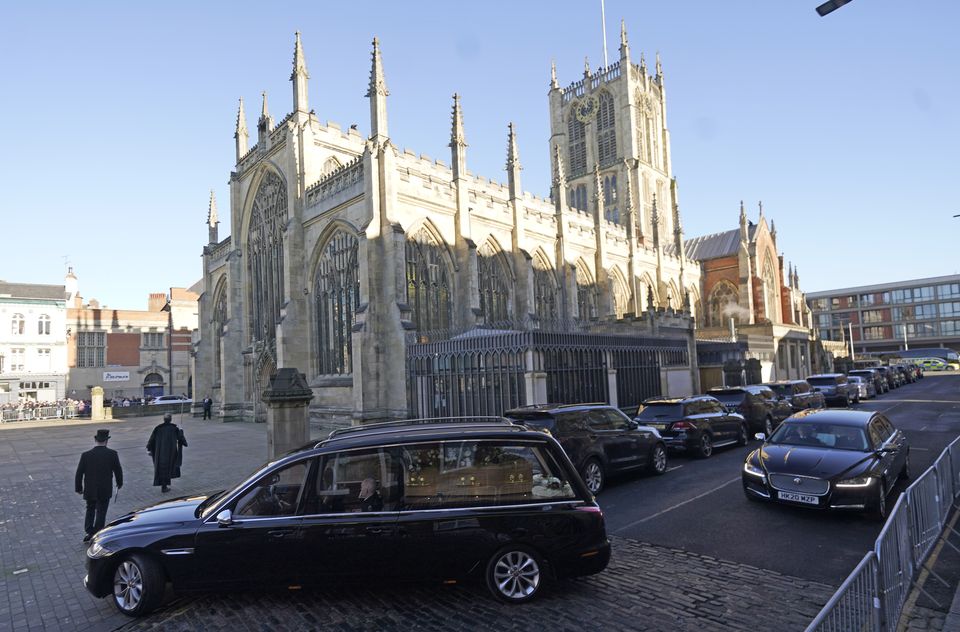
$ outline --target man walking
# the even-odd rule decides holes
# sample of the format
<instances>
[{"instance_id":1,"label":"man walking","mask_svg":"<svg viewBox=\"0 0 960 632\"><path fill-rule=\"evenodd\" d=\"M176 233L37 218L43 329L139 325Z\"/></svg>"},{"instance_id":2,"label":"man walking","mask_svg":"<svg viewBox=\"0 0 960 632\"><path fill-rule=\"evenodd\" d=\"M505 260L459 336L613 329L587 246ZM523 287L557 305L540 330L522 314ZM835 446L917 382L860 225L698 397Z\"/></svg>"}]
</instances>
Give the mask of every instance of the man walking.
<instances>
[{"instance_id":1,"label":"man walking","mask_svg":"<svg viewBox=\"0 0 960 632\"><path fill-rule=\"evenodd\" d=\"M154 486L160 486L163 493L170 491L171 479L181 477L180 469L182 462L182 447L188 446L182 430L172 422L172 416L169 412L163 416L163 422L154 428L147 445L147 450L153 460L154 466Z\"/></svg>"},{"instance_id":2,"label":"man walking","mask_svg":"<svg viewBox=\"0 0 960 632\"><path fill-rule=\"evenodd\" d=\"M86 502L86 510L84 526L85 534L83 541L88 542L95 533L104 527L106 515L112 492L112 483L115 476L117 489L123 488L123 474L117 452L106 447L109 437L109 430L99 429L95 436L95 447L85 452L81 456L75 476L75 491L83 496Z\"/></svg>"},{"instance_id":3,"label":"man walking","mask_svg":"<svg viewBox=\"0 0 960 632\"><path fill-rule=\"evenodd\" d=\"M212 409L212 404L213 402L209 395L202 400L203 414L202 420L212 419L211 413Z\"/></svg>"}]
</instances>

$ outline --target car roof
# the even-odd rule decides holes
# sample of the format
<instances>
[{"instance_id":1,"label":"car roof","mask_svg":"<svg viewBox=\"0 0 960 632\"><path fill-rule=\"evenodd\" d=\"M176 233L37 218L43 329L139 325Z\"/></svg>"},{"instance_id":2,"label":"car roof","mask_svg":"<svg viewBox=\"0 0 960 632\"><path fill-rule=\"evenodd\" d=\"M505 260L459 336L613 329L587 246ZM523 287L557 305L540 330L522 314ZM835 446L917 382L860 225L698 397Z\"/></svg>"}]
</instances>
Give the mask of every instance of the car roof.
<instances>
[{"instance_id":1,"label":"car roof","mask_svg":"<svg viewBox=\"0 0 960 632\"><path fill-rule=\"evenodd\" d=\"M582 410L605 409L614 408L611 404L601 403L558 404L536 404L519 407L509 410L504 413L505 416L514 415L531 412L555 413L570 412L574 412Z\"/></svg>"},{"instance_id":2,"label":"car roof","mask_svg":"<svg viewBox=\"0 0 960 632\"><path fill-rule=\"evenodd\" d=\"M766 386L768 387L773 386L777 386L797 384L806 382L806 380L800 379L791 379L789 380L782 380L765 382L760 384L760 386Z\"/></svg>"},{"instance_id":3,"label":"car roof","mask_svg":"<svg viewBox=\"0 0 960 632\"><path fill-rule=\"evenodd\" d=\"M846 375L842 373L826 373L822 374L809 375L807 379L814 378L831 378L842 377Z\"/></svg>"},{"instance_id":4,"label":"car roof","mask_svg":"<svg viewBox=\"0 0 960 632\"><path fill-rule=\"evenodd\" d=\"M798 422L803 423L829 423L833 424L860 427L864 427L875 417L880 414L876 411L868 411L837 409L807 409L794 414L787 418L784 423Z\"/></svg>"},{"instance_id":5,"label":"car roof","mask_svg":"<svg viewBox=\"0 0 960 632\"><path fill-rule=\"evenodd\" d=\"M694 396L682 397L657 397L649 398L643 402L643 406L650 405L677 404L689 403L695 401L709 400L716 401L715 397L708 395L692 395Z\"/></svg>"}]
</instances>

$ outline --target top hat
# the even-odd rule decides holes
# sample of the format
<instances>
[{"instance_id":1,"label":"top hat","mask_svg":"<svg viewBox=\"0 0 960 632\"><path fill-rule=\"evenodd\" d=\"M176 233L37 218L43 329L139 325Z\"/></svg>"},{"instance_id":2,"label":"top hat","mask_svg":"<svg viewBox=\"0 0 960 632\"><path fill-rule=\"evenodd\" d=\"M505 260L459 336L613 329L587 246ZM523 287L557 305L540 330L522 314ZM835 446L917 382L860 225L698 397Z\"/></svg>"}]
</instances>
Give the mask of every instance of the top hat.
<instances>
[{"instance_id":1,"label":"top hat","mask_svg":"<svg viewBox=\"0 0 960 632\"><path fill-rule=\"evenodd\" d=\"M95 441L100 442L106 442L110 438L110 434L108 429L98 429L95 437Z\"/></svg>"}]
</instances>

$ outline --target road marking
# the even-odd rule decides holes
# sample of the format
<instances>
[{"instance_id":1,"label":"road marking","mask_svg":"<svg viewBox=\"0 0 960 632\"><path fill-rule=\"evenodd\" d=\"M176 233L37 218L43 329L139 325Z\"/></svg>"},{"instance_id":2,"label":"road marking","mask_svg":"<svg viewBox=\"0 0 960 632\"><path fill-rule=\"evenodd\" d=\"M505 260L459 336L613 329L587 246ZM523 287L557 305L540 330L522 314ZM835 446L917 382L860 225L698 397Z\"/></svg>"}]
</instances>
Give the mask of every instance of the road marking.
<instances>
[{"instance_id":1,"label":"road marking","mask_svg":"<svg viewBox=\"0 0 960 632\"><path fill-rule=\"evenodd\" d=\"M680 468L685 467L682 465L676 465L678 466L669 467L667 470L667 472L673 471Z\"/></svg>"},{"instance_id":2,"label":"road marking","mask_svg":"<svg viewBox=\"0 0 960 632\"><path fill-rule=\"evenodd\" d=\"M712 489L660 511L654 514L628 524L615 530L614 533L619 533L633 527L658 517L664 514L717 491L735 482L741 481L741 477L738 476Z\"/></svg>"}]
</instances>

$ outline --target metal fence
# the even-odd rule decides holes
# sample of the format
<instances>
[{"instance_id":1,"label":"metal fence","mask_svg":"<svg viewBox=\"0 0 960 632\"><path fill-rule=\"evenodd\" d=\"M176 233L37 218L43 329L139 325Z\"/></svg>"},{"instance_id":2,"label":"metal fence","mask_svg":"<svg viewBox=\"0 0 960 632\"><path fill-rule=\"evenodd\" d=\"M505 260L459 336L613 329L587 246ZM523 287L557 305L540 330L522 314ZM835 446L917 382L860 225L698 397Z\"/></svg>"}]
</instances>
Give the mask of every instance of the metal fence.
<instances>
[{"instance_id":1,"label":"metal fence","mask_svg":"<svg viewBox=\"0 0 960 632\"><path fill-rule=\"evenodd\" d=\"M874 550L868 553L807 628L807 632L840 632L861 631L887 632L895 630L916 576L939 539L943 536L948 516L960 491L960 437L945 449L930 468L914 481L898 499L875 543Z\"/></svg>"},{"instance_id":2,"label":"metal fence","mask_svg":"<svg viewBox=\"0 0 960 632\"><path fill-rule=\"evenodd\" d=\"M0 413L0 423L53 419L69 419L76 418L78 414L76 405L69 405L67 406L50 406L31 408L23 408L3 409Z\"/></svg>"}]
</instances>

